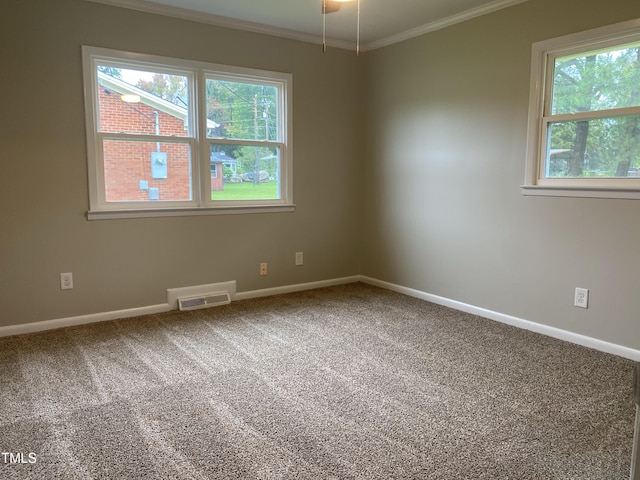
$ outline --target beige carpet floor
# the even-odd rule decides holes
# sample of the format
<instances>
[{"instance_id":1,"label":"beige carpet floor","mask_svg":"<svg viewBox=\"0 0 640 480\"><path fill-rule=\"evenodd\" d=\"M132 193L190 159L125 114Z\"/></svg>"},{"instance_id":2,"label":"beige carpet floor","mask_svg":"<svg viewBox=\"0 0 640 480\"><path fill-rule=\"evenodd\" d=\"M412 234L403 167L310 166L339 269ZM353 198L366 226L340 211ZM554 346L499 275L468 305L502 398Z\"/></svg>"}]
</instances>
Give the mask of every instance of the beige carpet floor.
<instances>
[{"instance_id":1,"label":"beige carpet floor","mask_svg":"<svg viewBox=\"0 0 640 480\"><path fill-rule=\"evenodd\" d=\"M605 480L628 479L634 422L633 362L363 284L349 285L232 303L227 306L184 313L174 312L0 339L0 479L512 479Z\"/></svg>"}]
</instances>

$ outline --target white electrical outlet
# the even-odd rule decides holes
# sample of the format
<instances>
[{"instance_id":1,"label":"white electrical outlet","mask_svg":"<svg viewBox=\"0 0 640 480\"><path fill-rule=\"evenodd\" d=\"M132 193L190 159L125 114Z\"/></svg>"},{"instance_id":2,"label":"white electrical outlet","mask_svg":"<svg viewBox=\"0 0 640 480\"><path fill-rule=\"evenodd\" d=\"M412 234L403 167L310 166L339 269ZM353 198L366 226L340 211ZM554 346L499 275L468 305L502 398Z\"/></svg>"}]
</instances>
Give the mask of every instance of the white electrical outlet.
<instances>
[{"instance_id":1,"label":"white electrical outlet","mask_svg":"<svg viewBox=\"0 0 640 480\"><path fill-rule=\"evenodd\" d=\"M589 290L584 288L575 288L574 306L582 308L588 308L588 302Z\"/></svg>"},{"instance_id":2,"label":"white electrical outlet","mask_svg":"<svg viewBox=\"0 0 640 480\"><path fill-rule=\"evenodd\" d=\"M296 252L295 257L295 265L300 266L301 264L302 266L304 261L303 256L303 252Z\"/></svg>"},{"instance_id":3,"label":"white electrical outlet","mask_svg":"<svg viewBox=\"0 0 640 480\"><path fill-rule=\"evenodd\" d=\"M73 274L69 272L67 273L61 273L60 276L60 286L61 290L72 289L73 289Z\"/></svg>"},{"instance_id":4,"label":"white electrical outlet","mask_svg":"<svg viewBox=\"0 0 640 480\"><path fill-rule=\"evenodd\" d=\"M262 276L266 276L267 274L267 263L260 263L259 268L259 274Z\"/></svg>"}]
</instances>

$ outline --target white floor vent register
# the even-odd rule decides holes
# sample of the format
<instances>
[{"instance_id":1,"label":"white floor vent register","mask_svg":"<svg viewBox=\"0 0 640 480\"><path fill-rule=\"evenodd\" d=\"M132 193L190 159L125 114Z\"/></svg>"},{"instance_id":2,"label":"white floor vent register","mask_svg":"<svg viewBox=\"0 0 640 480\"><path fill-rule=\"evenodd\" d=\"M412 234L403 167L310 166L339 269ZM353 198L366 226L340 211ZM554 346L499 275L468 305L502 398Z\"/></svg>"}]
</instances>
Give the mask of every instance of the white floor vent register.
<instances>
[{"instance_id":1,"label":"white floor vent register","mask_svg":"<svg viewBox=\"0 0 640 480\"><path fill-rule=\"evenodd\" d=\"M178 298L178 306L180 311L200 309L227 304L231 302L230 296L228 292L218 292L205 295L201 295L189 297Z\"/></svg>"},{"instance_id":2,"label":"white floor vent register","mask_svg":"<svg viewBox=\"0 0 640 480\"><path fill-rule=\"evenodd\" d=\"M219 283L167 289L167 302L171 309L178 309L182 311L201 309L228 304L235 299L236 291L236 282L232 281Z\"/></svg>"}]
</instances>

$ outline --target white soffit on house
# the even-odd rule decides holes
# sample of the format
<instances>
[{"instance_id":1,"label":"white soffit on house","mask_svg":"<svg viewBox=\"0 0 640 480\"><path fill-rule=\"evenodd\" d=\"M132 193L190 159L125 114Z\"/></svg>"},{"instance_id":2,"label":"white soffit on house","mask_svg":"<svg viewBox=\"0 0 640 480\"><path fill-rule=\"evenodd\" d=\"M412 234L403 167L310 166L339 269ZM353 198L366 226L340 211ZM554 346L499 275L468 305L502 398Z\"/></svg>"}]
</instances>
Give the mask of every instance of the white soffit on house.
<instances>
[{"instance_id":1,"label":"white soffit on house","mask_svg":"<svg viewBox=\"0 0 640 480\"><path fill-rule=\"evenodd\" d=\"M315 43L320 41L322 34L321 0L101 0L86 0L105 4L231 28ZM511 6L528 1L528 0L361 0L361 40L362 50L371 50L402 41ZM344 4L340 11L327 16L327 35L329 45L341 48L354 48L357 10L355 1Z\"/></svg>"}]
</instances>

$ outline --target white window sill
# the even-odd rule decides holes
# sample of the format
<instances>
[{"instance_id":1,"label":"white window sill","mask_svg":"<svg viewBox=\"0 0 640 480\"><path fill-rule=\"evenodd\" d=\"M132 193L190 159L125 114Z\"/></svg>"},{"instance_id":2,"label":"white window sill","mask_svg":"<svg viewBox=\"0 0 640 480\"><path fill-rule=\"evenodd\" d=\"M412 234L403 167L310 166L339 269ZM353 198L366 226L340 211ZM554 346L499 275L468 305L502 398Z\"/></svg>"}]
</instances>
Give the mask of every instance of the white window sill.
<instances>
[{"instance_id":1,"label":"white window sill","mask_svg":"<svg viewBox=\"0 0 640 480\"><path fill-rule=\"evenodd\" d=\"M523 196L569 197L592 198L627 199L640 199L640 189L635 189L607 188L552 186L528 185L523 185L521 187Z\"/></svg>"},{"instance_id":2,"label":"white window sill","mask_svg":"<svg viewBox=\"0 0 640 480\"><path fill-rule=\"evenodd\" d=\"M241 214L271 213L290 212L295 211L295 204L288 204L284 205L249 206L215 207L207 208L203 207L185 208L148 209L113 210L87 211L87 220L119 219L160 217L191 216L214 215Z\"/></svg>"}]
</instances>

